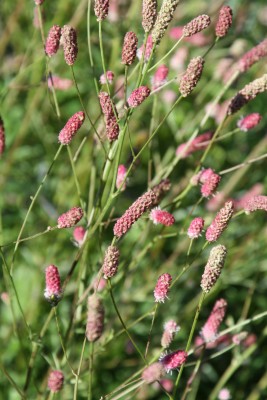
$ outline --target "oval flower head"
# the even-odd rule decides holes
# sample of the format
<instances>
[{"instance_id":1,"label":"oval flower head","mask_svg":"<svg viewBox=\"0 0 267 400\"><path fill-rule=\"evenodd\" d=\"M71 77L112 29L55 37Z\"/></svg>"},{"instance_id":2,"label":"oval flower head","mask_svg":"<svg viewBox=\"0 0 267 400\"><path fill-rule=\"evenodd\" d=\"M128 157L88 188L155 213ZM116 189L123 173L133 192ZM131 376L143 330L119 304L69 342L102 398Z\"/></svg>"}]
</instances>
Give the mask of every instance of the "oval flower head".
<instances>
[{"instance_id":1,"label":"oval flower head","mask_svg":"<svg viewBox=\"0 0 267 400\"><path fill-rule=\"evenodd\" d=\"M62 389L64 382L64 375L61 371L57 370L54 370L50 372L48 379L48 384L47 382L48 387L52 393L56 393L60 391Z\"/></svg>"},{"instance_id":2,"label":"oval flower head","mask_svg":"<svg viewBox=\"0 0 267 400\"><path fill-rule=\"evenodd\" d=\"M171 371L180 367L185 363L188 356L187 352L186 352L182 350L175 351L175 352L161 356L159 360L161 362L167 373L171 372Z\"/></svg>"},{"instance_id":3,"label":"oval flower head","mask_svg":"<svg viewBox=\"0 0 267 400\"><path fill-rule=\"evenodd\" d=\"M74 226L82 219L83 215L83 210L79 207L73 207L68 211L60 216L59 217L57 221L58 223L57 227L60 229L65 228L69 228Z\"/></svg>"},{"instance_id":4,"label":"oval flower head","mask_svg":"<svg viewBox=\"0 0 267 400\"><path fill-rule=\"evenodd\" d=\"M55 265L51 265L46 268L46 286L44 294L45 298L48 300L52 307L56 306L61 299L62 295L62 292L60 278L59 274L58 269Z\"/></svg>"},{"instance_id":5,"label":"oval flower head","mask_svg":"<svg viewBox=\"0 0 267 400\"><path fill-rule=\"evenodd\" d=\"M76 226L73 232L73 237L75 244L79 247L81 247L84 241L85 233L86 235L86 229L84 227L80 226L77 227Z\"/></svg>"},{"instance_id":6,"label":"oval flower head","mask_svg":"<svg viewBox=\"0 0 267 400\"><path fill-rule=\"evenodd\" d=\"M204 223L204 219L200 217L197 217L192 220L188 229L187 233L190 239L195 239L201 236L201 232L203 231Z\"/></svg>"},{"instance_id":7,"label":"oval flower head","mask_svg":"<svg viewBox=\"0 0 267 400\"><path fill-rule=\"evenodd\" d=\"M64 145L68 145L70 143L77 132L81 127L85 119L85 115L83 111L78 111L80 112L75 113L67 122L66 124L60 132L58 138L59 142Z\"/></svg>"},{"instance_id":8,"label":"oval flower head","mask_svg":"<svg viewBox=\"0 0 267 400\"><path fill-rule=\"evenodd\" d=\"M160 206L155 208L150 211L150 219L152 220L154 224L161 224L166 226L170 226L174 224L175 222L173 215L166 211L161 210Z\"/></svg>"},{"instance_id":9,"label":"oval flower head","mask_svg":"<svg viewBox=\"0 0 267 400\"><path fill-rule=\"evenodd\" d=\"M167 297L172 279L172 277L170 274L166 273L163 273L158 279L156 286L154 290L154 294L155 302L164 302Z\"/></svg>"}]
</instances>

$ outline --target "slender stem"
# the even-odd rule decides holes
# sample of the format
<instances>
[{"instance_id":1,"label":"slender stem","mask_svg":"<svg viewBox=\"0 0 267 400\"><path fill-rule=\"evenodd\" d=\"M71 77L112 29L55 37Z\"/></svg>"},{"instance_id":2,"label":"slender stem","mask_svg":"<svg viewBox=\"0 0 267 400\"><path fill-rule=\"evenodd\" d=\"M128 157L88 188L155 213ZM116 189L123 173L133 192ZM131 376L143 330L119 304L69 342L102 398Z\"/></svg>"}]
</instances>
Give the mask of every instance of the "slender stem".
<instances>
[{"instance_id":1,"label":"slender stem","mask_svg":"<svg viewBox=\"0 0 267 400\"><path fill-rule=\"evenodd\" d=\"M85 348L87 339L85 337L83 342L81 354L80 358L77 372L75 381L74 394L73 399L75 400L77 399L78 387L79 378L82 364L84 355Z\"/></svg>"},{"instance_id":2,"label":"slender stem","mask_svg":"<svg viewBox=\"0 0 267 400\"><path fill-rule=\"evenodd\" d=\"M193 337L198 319L201 309L205 296L205 292L202 292L200 297L198 305L196 311L194 319L189 336L186 347L185 351L188 352L189 348L190 348ZM179 382L181 378L184 367L184 363L181 367L176 380L173 393L173 397L175 398L175 397L179 383Z\"/></svg>"},{"instance_id":3,"label":"slender stem","mask_svg":"<svg viewBox=\"0 0 267 400\"><path fill-rule=\"evenodd\" d=\"M88 45L89 59L93 75L94 82L97 96L99 92L99 90L98 83L96 78L95 71L94 63L93 59L91 43L91 5L92 1L90 0L88 0L87 13L87 41Z\"/></svg>"},{"instance_id":4,"label":"slender stem","mask_svg":"<svg viewBox=\"0 0 267 400\"><path fill-rule=\"evenodd\" d=\"M127 85L128 71L128 67L129 66L125 65L124 81L124 106L126 106L127 96Z\"/></svg>"},{"instance_id":5,"label":"slender stem","mask_svg":"<svg viewBox=\"0 0 267 400\"><path fill-rule=\"evenodd\" d=\"M181 37L169 51L155 64L147 71L150 72L154 69L164 61L178 46L182 40L183 40L184 36L181 36Z\"/></svg>"},{"instance_id":6,"label":"slender stem","mask_svg":"<svg viewBox=\"0 0 267 400\"><path fill-rule=\"evenodd\" d=\"M35 238L41 236L54 230L58 228L56 227L48 227L46 230L30 236L19 240L20 241L14 241L0 245L1 248L7 247L17 243L17 242L21 243Z\"/></svg>"},{"instance_id":7,"label":"slender stem","mask_svg":"<svg viewBox=\"0 0 267 400\"><path fill-rule=\"evenodd\" d=\"M43 24L42 16L41 5L37 5L38 15L38 20L40 28L41 35L43 46L45 46L45 38Z\"/></svg>"},{"instance_id":8,"label":"slender stem","mask_svg":"<svg viewBox=\"0 0 267 400\"><path fill-rule=\"evenodd\" d=\"M6 376L6 377L13 387L21 397L22 399L26 399L26 395L23 392L17 385L15 381L13 379L9 374L2 364L1 362L0 364L0 369L2 372L2 374Z\"/></svg>"},{"instance_id":9,"label":"slender stem","mask_svg":"<svg viewBox=\"0 0 267 400\"><path fill-rule=\"evenodd\" d=\"M231 172L247 165L261 160L267 157L267 153L255 158L251 159L244 162L233 167L223 170L219 172L221 176L222 175Z\"/></svg>"},{"instance_id":10,"label":"slender stem","mask_svg":"<svg viewBox=\"0 0 267 400\"><path fill-rule=\"evenodd\" d=\"M93 368L93 363L94 347L94 343L92 342L90 342L89 349L89 373L88 390L88 400L92 400L92 386Z\"/></svg>"},{"instance_id":11,"label":"slender stem","mask_svg":"<svg viewBox=\"0 0 267 400\"><path fill-rule=\"evenodd\" d=\"M85 209L86 207L82 198L80 186L77 176L75 166L73 160L73 158L70 147L68 145L67 147L68 153L72 169L74 179L77 191L77 192L82 209Z\"/></svg>"},{"instance_id":12,"label":"slender stem","mask_svg":"<svg viewBox=\"0 0 267 400\"><path fill-rule=\"evenodd\" d=\"M152 329L153 329L155 318L158 307L158 304L155 305L155 306L153 315L150 329L148 337L147 346L146 344L145 356L143 357L147 358L147 355L149 347L151 340Z\"/></svg>"}]
</instances>

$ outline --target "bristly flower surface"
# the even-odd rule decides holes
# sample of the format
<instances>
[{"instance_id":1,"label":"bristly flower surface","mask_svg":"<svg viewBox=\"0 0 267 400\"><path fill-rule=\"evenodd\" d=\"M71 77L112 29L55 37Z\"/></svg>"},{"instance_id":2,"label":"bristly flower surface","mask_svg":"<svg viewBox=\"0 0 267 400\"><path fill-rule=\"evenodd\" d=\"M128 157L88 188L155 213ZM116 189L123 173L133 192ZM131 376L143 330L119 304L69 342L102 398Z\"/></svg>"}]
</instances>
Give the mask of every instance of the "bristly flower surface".
<instances>
[{"instance_id":1,"label":"bristly flower surface","mask_svg":"<svg viewBox=\"0 0 267 400\"><path fill-rule=\"evenodd\" d=\"M60 43L61 43L63 47L64 57L67 64L67 65L72 66L75 62L77 58L78 52L77 35L75 30L72 26L64 25L61 31L61 38Z\"/></svg>"},{"instance_id":2,"label":"bristly flower surface","mask_svg":"<svg viewBox=\"0 0 267 400\"><path fill-rule=\"evenodd\" d=\"M254 196L248 199L243 206L246 214L248 214L257 210L263 210L267 211L267 196L261 195L257 195L259 196Z\"/></svg>"},{"instance_id":3,"label":"bristly flower surface","mask_svg":"<svg viewBox=\"0 0 267 400\"><path fill-rule=\"evenodd\" d=\"M204 219L200 217L195 217L191 222L187 232L189 238L192 239L196 239L201 236L202 230L203 232L204 223Z\"/></svg>"},{"instance_id":4,"label":"bristly flower surface","mask_svg":"<svg viewBox=\"0 0 267 400\"><path fill-rule=\"evenodd\" d=\"M136 57L137 49L138 39L135 33L133 32L128 32L125 34L124 41L122 51L122 64L129 66L133 63Z\"/></svg>"},{"instance_id":5,"label":"bristly flower surface","mask_svg":"<svg viewBox=\"0 0 267 400\"><path fill-rule=\"evenodd\" d=\"M105 118L106 129L106 133L107 137L110 142L116 141L119 135L119 127L116 116L117 114L117 110L110 97L108 93L104 92L100 92L99 95L99 99L101 108Z\"/></svg>"},{"instance_id":6,"label":"bristly flower surface","mask_svg":"<svg viewBox=\"0 0 267 400\"><path fill-rule=\"evenodd\" d=\"M45 50L46 54L50 57L57 53L59 47L61 34L61 27L57 25L55 25L50 28L46 42L45 46Z\"/></svg>"},{"instance_id":7,"label":"bristly flower surface","mask_svg":"<svg viewBox=\"0 0 267 400\"><path fill-rule=\"evenodd\" d=\"M254 47L249 51L244 54L238 62L237 67L240 72L245 72L255 64L263 58L267 56L267 39L264 39L264 40Z\"/></svg>"},{"instance_id":8,"label":"bristly flower surface","mask_svg":"<svg viewBox=\"0 0 267 400\"><path fill-rule=\"evenodd\" d=\"M94 5L94 11L97 18L97 21L102 21L107 17L109 9L109 6L110 0L95 0Z\"/></svg>"},{"instance_id":9,"label":"bristly flower surface","mask_svg":"<svg viewBox=\"0 0 267 400\"><path fill-rule=\"evenodd\" d=\"M213 247L211 251L210 252L209 258L204 270L201 281L201 285L200 285L202 289L205 293L208 293L215 284L217 281L220 275L225 262L226 254L227 256L227 251L226 247L222 245L218 245L218 246Z\"/></svg>"},{"instance_id":10,"label":"bristly flower surface","mask_svg":"<svg viewBox=\"0 0 267 400\"><path fill-rule=\"evenodd\" d=\"M48 300L52 307L56 306L61 299L62 295L62 293L60 277L58 269L55 265L51 265L46 268L46 286L44 294L45 298Z\"/></svg>"},{"instance_id":11,"label":"bristly flower surface","mask_svg":"<svg viewBox=\"0 0 267 400\"><path fill-rule=\"evenodd\" d=\"M59 142L64 145L69 145L72 140L77 132L81 127L82 126L85 119L85 115L83 111L78 111L80 112L75 113L67 122L66 124L60 132L58 138Z\"/></svg>"},{"instance_id":12,"label":"bristly flower surface","mask_svg":"<svg viewBox=\"0 0 267 400\"><path fill-rule=\"evenodd\" d=\"M49 388L51 392L55 393L59 392L62 388L64 383L64 374L59 370L54 370L50 372L48 379L48 388Z\"/></svg>"},{"instance_id":13,"label":"bristly flower surface","mask_svg":"<svg viewBox=\"0 0 267 400\"><path fill-rule=\"evenodd\" d=\"M212 310L208 319L203 327L201 331L201 335L204 341L207 343L215 340L217 336L219 328L224 318L226 311L227 306L227 302L223 299L218 299L220 300L217 300Z\"/></svg>"},{"instance_id":14,"label":"bristly flower surface","mask_svg":"<svg viewBox=\"0 0 267 400\"><path fill-rule=\"evenodd\" d=\"M172 279L172 276L168 273L164 273L159 277L156 285L154 290L154 294L155 302L164 302L167 297L171 283Z\"/></svg>"},{"instance_id":15,"label":"bristly flower surface","mask_svg":"<svg viewBox=\"0 0 267 400\"><path fill-rule=\"evenodd\" d=\"M104 326L104 308L102 302L99 297L95 294L92 295L88 297L87 307L88 311L87 315L86 334L86 336L89 342L94 342L98 340L101 336L103 332Z\"/></svg>"},{"instance_id":16,"label":"bristly flower surface","mask_svg":"<svg viewBox=\"0 0 267 400\"><path fill-rule=\"evenodd\" d=\"M57 227L60 229L65 228L69 228L74 226L82 219L83 215L83 210L79 207L73 207L65 213L59 216L58 220L56 221L58 222Z\"/></svg>"},{"instance_id":17,"label":"bristly flower surface","mask_svg":"<svg viewBox=\"0 0 267 400\"><path fill-rule=\"evenodd\" d=\"M159 360L162 364L166 372L168 373L175 369L180 368L186 361L188 356L187 352L186 352L182 350L177 350L177 351L162 356Z\"/></svg>"},{"instance_id":18,"label":"bristly flower surface","mask_svg":"<svg viewBox=\"0 0 267 400\"><path fill-rule=\"evenodd\" d=\"M221 38L227 35L228 32L232 24L232 17L233 13L231 7L229 6L224 6L220 9L219 13L219 17L215 28L216 36Z\"/></svg>"},{"instance_id":19,"label":"bristly flower surface","mask_svg":"<svg viewBox=\"0 0 267 400\"><path fill-rule=\"evenodd\" d=\"M119 255L120 257L119 249L115 246L109 246L106 251L104 260L102 268L102 271L105 279L111 278L117 273L119 261Z\"/></svg>"},{"instance_id":20,"label":"bristly flower surface","mask_svg":"<svg viewBox=\"0 0 267 400\"><path fill-rule=\"evenodd\" d=\"M163 179L160 183L152 187L152 189L155 195L155 197L152 203L152 206L157 206L160 202L166 193L170 190L171 186L171 183L169 179Z\"/></svg>"},{"instance_id":21,"label":"bristly flower surface","mask_svg":"<svg viewBox=\"0 0 267 400\"><path fill-rule=\"evenodd\" d=\"M160 10L157 16L154 27L152 31L152 35L153 43L157 45L158 45L161 40L163 37L167 29L169 24L173 18L174 13L178 5L179 1L180 0L163 0L163 2Z\"/></svg>"},{"instance_id":22,"label":"bristly flower surface","mask_svg":"<svg viewBox=\"0 0 267 400\"><path fill-rule=\"evenodd\" d=\"M234 205L232 201L229 201L225 203L224 207L220 209L215 218L212 222L210 226L208 228L206 232L206 240L209 242L213 242L217 241L227 227L232 216L234 211Z\"/></svg>"},{"instance_id":23,"label":"bristly flower surface","mask_svg":"<svg viewBox=\"0 0 267 400\"><path fill-rule=\"evenodd\" d=\"M157 0L143 0L142 7L142 25L145 32L148 33L153 27L156 19L157 13Z\"/></svg>"},{"instance_id":24,"label":"bristly flower surface","mask_svg":"<svg viewBox=\"0 0 267 400\"><path fill-rule=\"evenodd\" d=\"M199 56L200 57L193 58L190 62L186 70L186 71L182 77L180 83L180 92L183 97L186 97L193 91L201 77L205 62L203 58Z\"/></svg>"},{"instance_id":25,"label":"bristly flower surface","mask_svg":"<svg viewBox=\"0 0 267 400\"><path fill-rule=\"evenodd\" d=\"M204 14L203 15L199 15L199 16L195 18L183 27L183 35L184 37L188 37L192 36L201 31L205 29L209 26L211 21L209 16Z\"/></svg>"},{"instance_id":26,"label":"bristly flower surface","mask_svg":"<svg viewBox=\"0 0 267 400\"><path fill-rule=\"evenodd\" d=\"M247 131L252 129L257 126L260 122L262 118L262 116L258 113L253 113L244 117L238 121L237 125L242 131L247 132Z\"/></svg>"},{"instance_id":27,"label":"bristly flower surface","mask_svg":"<svg viewBox=\"0 0 267 400\"><path fill-rule=\"evenodd\" d=\"M173 215L166 211L161 209L160 207L155 207L157 208L152 209L149 216L151 220L152 220L154 224L161 224L166 226L170 226L174 224L175 223L175 219Z\"/></svg>"},{"instance_id":28,"label":"bristly flower surface","mask_svg":"<svg viewBox=\"0 0 267 400\"><path fill-rule=\"evenodd\" d=\"M127 101L128 104L130 108L135 108L137 107L144 102L146 98L150 95L150 89L146 86L140 86L132 92Z\"/></svg>"}]
</instances>

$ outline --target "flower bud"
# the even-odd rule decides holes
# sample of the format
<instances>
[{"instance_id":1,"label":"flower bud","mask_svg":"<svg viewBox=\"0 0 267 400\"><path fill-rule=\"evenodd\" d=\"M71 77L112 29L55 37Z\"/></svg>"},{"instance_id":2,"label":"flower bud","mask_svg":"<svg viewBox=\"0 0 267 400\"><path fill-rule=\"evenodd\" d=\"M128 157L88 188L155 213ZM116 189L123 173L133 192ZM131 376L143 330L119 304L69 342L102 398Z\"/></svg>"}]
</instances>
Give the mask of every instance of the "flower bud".
<instances>
[{"instance_id":1,"label":"flower bud","mask_svg":"<svg viewBox=\"0 0 267 400\"><path fill-rule=\"evenodd\" d=\"M52 307L56 306L61 299L62 295L62 292L60 278L57 266L51 265L46 268L46 286L44 294L45 298L48 300Z\"/></svg>"},{"instance_id":2,"label":"flower bud","mask_svg":"<svg viewBox=\"0 0 267 400\"><path fill-rule=\"evenodd\" d=\"M164 325L164 331L161 340L161 346L165 348L169 347L172 342L174 338L176 333L180 330L180 328L174 320L168 320Z\"/></svg>"},{"instance_id":3,"label":"flower bud","mask_svg":"<svg viewBox=\"0 0 267 400\"><path fill-rule=\"evenodd\" d=\"M187 352L186 352L182 350L178 350L174 352L161 357L159 361L160 361L167 373L182 366L186 361L188 355Z\"/></svg>"},{"instance_id":4,"label":"flower bud","mask_svg":"<svg viewBox=\"0 0 267 400\"><path fill-rule=\"evenodd\" d=\"M243 118L238 121L237 125L240 129L242 131L246 132L251 129L252 129L259 124L262 118L262 116L258 113L252 113Z\"/></svg>"},{"instance_id":5,"label":"flower bud","mask_svg":"<svg viewBox=\"0 0 267 400\"><path fill-rule=\"evenodd\" d=\"M94 7L94 11L97 18L97 21L101 21L105 19L107 17L109 9L109 0L95 0Z\"/></svg>"},{"instance_id":6,"label":"flower bud","mask_svg":"<svg viewBox=\"0 0 267 400\"><path fill-rule=\"evenodd\" d=\"M124 191L126 188L126 180L125 178L127 174L127 170L125 166L122 164L118 166L118 169L116 183L116 188L122 190L120 191Z\"/></svg>"},{"instance_id":7,"label":"flower bud","mask_svg":"<svg viewBox=\"0 0 267 400\"><path fill-rule=\"evenodd\" d=\"M194 218L190 224L187 233L190 239L195 239L201 236L201 233L203 229L204 225L204 219L200 217L196 217L198 218Z\"/></svg>"},{"instance_id":8,"label":"flower bud","mask_svg":"<svg viewBox=\"0 0 267 400\"><path fill-rule=\"evenodd\" d=\"M157 0L143 0L142 7L142 25L145 32L148 33L153 27L156 19L157 13Z\"/></svg>"},{"instance_id":9,"label":"flower bud","mask_svg":"<svg viewBox=\"0 0 267 400\"><path fill-rule=\"evenodd\" d=\"M156 71L154 75L151 80L153 90L157 89L158 88L165 84L167 81L166 79L169 71L168 67L165 65L160 65Z\"/></svg>"},{"instance_id":10,"label":"flower bud","mask_svg":"<svg viewBox=\"0 0 267 400\"><path fill-rule=\"evenodd\" d=\"M114 73L111 71L106 71L106 74L102 74L100 77L100 82L102 85L107 84L107 83L112 84L114 77Z\"/></svg>"},{"instance_id":11,"label":"flower bud","mask_svg":"<svg viewBox=\"0 0 267 400\"><path fill-rule=\"evenodd\" d=\"M175 222L173 215L166 211L161 210L160 207L155 207L157 208L152 209L149 216L151 220L152 220L154 224L161 224L166 226L170 226L174 224Z\"/></svg>"},{"instance_id":12,"label":"flower bud","mask_svg":"<svg viewBox=\"0 0 267 400\"><path fill-rule=\"evenodd\" d=\"M217 336L219 328L224 318L226 311L227 306L227 302L223 299L220 299L216 301L216 302L207 321L206 322L201 331L201 335L205 342L211 342L215 340Z\"/></svg>"},{"instance_id":13,"label":"flower bud","mask_svg":"<svg viewBox=\"0 0 267 400\"><path fill-rule=\"evenodd\" d=\"M210 226L208 228L206 232L206 240L209 242L213 242L217 241L227 227L231 218L233 214L234 208L233 201L229 201L225 203L224 207L220 209L215 218L212 222Z\"/></svg>"},{"instance_id":14,"label":"flower bud","mask_svg":"<svg viewBox=\"0 0 267 400\"><path fill-rule=\"evenodd\" d=\"M79 247L81 247L84 241L84 238L86 233L86 229L84 227L80 226L77 227L76 226L73 232L73 238L75 242L78 246Z\"/></svg>"}]
</instances>

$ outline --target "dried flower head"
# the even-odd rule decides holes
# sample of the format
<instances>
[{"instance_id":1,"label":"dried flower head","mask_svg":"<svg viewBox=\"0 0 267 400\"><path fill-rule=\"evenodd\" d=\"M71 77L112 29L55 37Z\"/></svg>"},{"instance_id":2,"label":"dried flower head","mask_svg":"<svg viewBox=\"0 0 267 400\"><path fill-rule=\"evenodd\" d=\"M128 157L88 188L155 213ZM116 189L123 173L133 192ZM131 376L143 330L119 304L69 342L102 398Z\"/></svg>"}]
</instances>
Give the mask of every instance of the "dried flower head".
<instances>
[{"instance_id":1,"label":"dried flower head","mask_svg":"<svg viewBox=\"0 0 267 400\"><path fill-rule=\"evenodd\" d=\"M147 39L145 51L144 48L144 44L139 48L138 48L137 52L137 56L140 61L144 52L144 60L146 63L149 59L151 55L153 47L153 42L152 37L150 34Z\"/></svg>"},{"instance_id":2,"label":"dried flower head","mask_svg":"<svg viewBox=\"0 0 267 400\"><path fill-rule=\"evenodd\" d=\"M168 212L160 209L162 208L159 207L155 207L157 208L152 209L149 216L151 220L152 220L154 224L161 224L166 226L170 226L174 224L175 222L174 216Z\"/></svg>"},{"instance_id":3,"label":"dried flower head","mask_svg":"<svg viewBox=\"0 0 267 400\"><path fill-rule=\"evenodd\" d=\"M154 27L152 31L152 35L153 43L157 44L157 46L163 37L167 29L169 24L173 18L174 13L178 5L179 1L180 0L163 0L163 2L160 10L157 16Z\"/></svg>"},{"instance_id":4,"label":"dried flower head","mask_svg":"<svg viewBox=\"0 0 267 400\"><path fill-rule=\"evenodd\" d=\"M125 34L122 52L122 64L124 64L128 66L131 65L134 61L136 57L138 39L135 33L133 32L128 32Z\"/></svg>"},{"instance_id":5,"label":"dried flower head","mask_svg":"<svg viewBox=\"0 0 267 400\"><path fill-rule=\"evenodd\" d=\"M209 16L204 14L202 15L200 15L194 19L184 26L183 31L183 35L184 37L188 37L192 36L208 27L209 26L211 21Z\"/></svg>"},{"instance_id":6,"label":"dried flower head","mask_svg":"<svg viewBox=\"0 0 267 400\"><path fill-rule=\"evenodd\" d=\"M201 232L203 231L204 223L204 219L200 217L197 217L192 220L188 229L187 233L190 239L195 239L201 236Z\"/></svg>"},{"instance_id":7,"label":"dried flower head","mask_svg":"<svg viewBox=\"0 0 267 400\"><path fill-rule=\"evenodd\" d=\"M193 153L200 150L203 150L208 146L209 142L213 135L213 132L207 132L198 136L190 142L184 143L178 146L178 147L176 151L176 155L180 158L185 158L192 154Z\"/></svg>"},{"instance_id":8,"label":"dried flower head","mask_svg":"<svg viewBox=\"0 0 267 400\"><path fill-rule=\"evenodd\" d=\"M112 84L112 83L114 79L114 73L112 71L108 70L107 72L106 70L106 74L103 73L100 77L100 83L103 85L107 83Z\"/></svg>"},{"instance_id":9,"label":"dried flower head","mask_svg":"<svg viewBox=\"0 0 267 400\"><path fill-rule=\"evenodd\" d=\"M152 206L157 206L160 202L166 193L170 190L171 186L171 183L169 179L163 179L159 184L155 185L152 189L155 195L155 197L153 201Z\"/></svg>"},{"instance_id":10,"label":"dried flower head","mask_svg":"<svg viewBox=\"0 0 267 400\"><path fill-rule=\"evenodd\" d=\"M183 97L186 97L193 91L201 77L205 62L203 58L199 56L200 57L193 58L190 62L187 68L185 73L182 77L180 83L180 92Z\"/></svg>"},{"instance_id":11,"label":"dried flower head","mask_svg":"<svg viewBox=\"0 0 267 400\"><path fill-rule=\"evenodd\" d=\"M64 91L70 88L73 84L72 80L59 77L60 76L50 75L47 80L48 88L50 89L55 88L53 89Z\"/></svg>"},{"instance_id":12,"label":"dried flower head","mask_svg":"<svg viewBox=\"0 0 267 400\"><path fill-rule=\"evenodd\" d=\"M106 279L113 277L117 272L119 261L119 254L120 256L119 249L115 246L109 246L106 251L102 269L104 276L105 280Z\"/></svg>"},{"instance_id":13,"label":"dried flower head","mask_svg":"<svg viewBox=\"0 0 267 400\"><path fill-rule=\"evenodd\" d=\"M61 38L60 43L61 43L63 47L64 57L67 64L67 65L71 66L75 63L78 53L77 35L75 30L72 26L64 25L61 31Z\"/></svg>"},{"instance_id":14,"label":"dried flower head","mask_svg":"<svg viewBox=\"0 0 267 400\"><path fill-rule=\"evenodd\" d=\"M61 287L60 276L58 270L58 269L55 265L51 265L46 268L46 286L44 294L45 297L53 307L56 306L61 299L62 295L62 291Z\"/></svg>"},{"instance_id":15,"label":"dried flower head","mask_svg":"<svg viewBox=\"0 0 267 400\"><path fill-rule=\"evenodd\" d=\"M173 320L168 320L164 325L164 329L163 334L161 338L161 346L165 348L169 347L172 342L174 338L176 333L180 330L180 328L177 323Z\"/></svg>"},{"instance_id":16,"label":"dried flower head","mask_svg":"<svg viewBox=\"0 0 267 400\"><path fill-rule=\"evenodd\" d=\"M210 342L215 340L217 336L219 328L224 318L226 311L227 306L227 302L223 299L218 299L220 300L217 300L210 314L208 319L203 327L201 331L201 335L204 341L206 342Z\"/></svg>"},{"instance_id":17,"label":"dried flower head","mask_svg":"<svg viewBox=\"0 0 267 400\"><path fill-rule=\"evenodd\" d=\"M105 19L107 17L109 9L109 0L95 0L94 7L94 11L97 18L97 21L101 21Z\"/></svg>"},{"instance_id":18,"label":"dried flower head","mask_svg":"<svg viewBox=\"0 0 267 400\"><path fill-rule=\"evenodd\" d=\"M64 145L69 145L72 140L77 132L81 127L85 119L85 115L83 111L78 111L80 112L75 113L67 122L66 124L60 132L58 138L59 142Z\"/></svg>"},{"instance_id":19,"label":"dried flower head","mask_svg":"<svg viewBox=\"0 0 267 400\"><path fill-rule=\"evenodd\" d=\"M267 74L266 74L261 77L253 81L247 85L234 96L230 101L227 111L227 115L229 115L233 114L239 110L250 101L255 98L258 94L262 93L267 90Z\"/></svg>"},{"instance_id":20,"label":"dried flower head","mask_svg":"<svg viewBox=\"0 0 267 400\"><path fill-rule=\"evenodd\" d=\"M232 24L232 17L233 13L231 7L227 6L223 6L220 10L219 13L219 17L216 26L215 30L217 38L218 37L225 37Z\"/></svg>"},{"instance_id":21,"label":"dried flower head","mask_svg":"<svg viewBox=\"0 0 267 400\"><path fill-rule=\"evenodd\" d=\"M261 195L257 195L259 196L254 196L249 198L245 203L243 207L244 207L245 213L248 214L257 210L263 210L267 211L267 196Z\"/></svg>"},{"instance_id":22,"label":"dried flower head","mask_svg":"<svg viewBox=\"0 0 267 400\"><path fill-rule=\"evenodd\" d=\"M226 247L222 245L218 245L218 246L213 247L210 253L209 258L204 270L201 281L201 287L204 292L208 293L215 284L217 281L220 275L225 262L226 254L227 256L227 251Z\"/></svg>"},{"instance_id":23,"label":"dried flower head","mask_svg":"<svg viewBox=\"0 0 267 400\"><path fill-rule=\"evenodd\" d=\"M232 216L233 215L234 207L233 201L229 201L225 203L224 207L220 209L216 216L209 227L208 228L206 232L206 240L209 242L213 242L217 241L220 236L221 236L223 232L227 227Z\"/></svg>"},{"instance_id":24,"label":"dried flower head","mask_svg":"<svg viewBox=\"0 0 267 400\"><path fill-rule=\"evenodd\" d=\"M165 372L165 371L161 363L160 362L156 362L152 364L145 368L142 374L142 378L146 383L150 384L161 379Z\"/></svg>"},{"instance_id":25,"label":"dried flower head","mask_svg":"<svg viewBox=\"0 0 267 400\"><path fill-rule=\"evenodd\" d=\"M61 34L61 27L57 25L55 25L50 28L47 39L46 38L45 50L46 54L50 57L57 53L59 47Z\"/></svg>"},{"instance_id":26,"label":"dried flower head","mask_svg":"<svg viewBox=\"0 0 267 400\"><path fill-rule=\"evenodd\" d=\"M166 272L159 277L156 285L154 290L154 294L155 302L164 302L167 297L171 283L172 279L172 276Z\"/></svg>"},{"instance_id":27,"label":"dried flower head","mask_svg":"<svg viewBox=\"0 0 267 400\"><path fill-rule=\"evenodd\" d=\"M88 309L87 316L86 332L86 336L89 342L94 342L100 338L103 332L104 326L104 308L102 302L99 297L95 294L92 295L88 297L87 308Z\"/></svg>"},{"instance_id":28,"label":"dried flower head","mask_svg":"<svg viewBox=\"0 0 267 400\"><path fill-rule=\"evenodd\" d=\"M248 70L252 66L263 58L267 56L267 39L264 39L264 40L254 47L249 51L244 54L238 62L238 63L237 67L240 72L244 72Z\"/></svg>"},{"instance_id":29,"label":"dried flower head","mask_svg":"<svg viewBox=\"0 0 267 400\"><path fill-rule=\"evenodd\" d=\"M83 210L79 207L73 207L65 213L60 216L59 217L57 221L58 223L57 227L60 229L65 228L69 228L74 226L82 219L83 215Z\"/></svg>"},{"instance_id":30,"label":"dried flower head","mask_svg":"<svg viewBox=\"0 0 267 400\"><path fill-rule=\"evenodd\" d=\"M51 392L55 393L59 392L62 388L64 383L64 374L62 373L63 372L58 370L54 370L50 372L48 379L48 388L49 388Z\"/></svg>"},{"instance_id":31,"label":"dried flower head","mask_svg":"<svg viewBox=\"0 0 267 400\"><path fill-rule=\"evenodd\" d=\"M5 132L4 123L1 117L0 118L0 156L2 155L5 149Z\"/></svg>"},{"instance_id":32,"label":"dried flower head","mask_svg":"<svg viewBox=\"0 0 267 400\"><path fill-rule=\"evenodd\" d=\"M157 13L157 0L143 0L142 7L142 25L145 32L148 33L153 27L156 19Z\"/></svg>"},{"instance_id":33,"label":"dried flower head","mask_svg":"<svg viewBox=\"0 0 267 400\"><path fill-rule=\"evenodd\" d=\"M152 190L149 190L135 201L117 221L114 226L113 231L115 236L120 237L126 233L131 227L143 214L145 212L151 207L156 196Z\"/></svg>"},{"instance_id":34,"label":"dried flower head","mask_svg":"<svg viewBox=\"0 0 267 400\"><path fill-rule=\"evenodd\" d=\"M252 129L259 124L262 118L262 116L258 113L254 113L250 114L245 117L244 117L238 121L237 125L242 131L246 132L251 129Z\"/></svg>"},{"instance_id":35,"label":"dried flower head","mask_svg":"<svg viewBox=\"0 0 267 400\"><path fill-rule=\"evenodd\" d=\"M140 86L132 92L127 101L128 104L130 108L135 108L142 104L145 99L150 95L150 89L146 86Z\"/></svg>"},{"instance_id":36,"label":"dried flower head","mask_svg":"<svg viewBox=\"0 0 267 400\"><path fill-rule=\"evenodd\" d=\"M84 227L80 226L77 227L76 226L73 232L73 238L78 247L81 247L84 241L85 236L86 232L86 229Z\"/></svg>"},{"instance_id":37,"label":"dried flower head","mask_svg":"<svg viewBox=\"0 0 267 400\"><path fill-rule=\"evenodd\" d=\"M161 362L164 368L167 373L182 366L185 363L188 356L187 352L186 352L182 350L178 350L176 351L171 353L160 357L159 361Z\"/></svg>"},{"instance_id":38,"label":"dried flower head","mask_svg":"<svg viewBox=\"0 0 267 400\"><path fill-rule=\"evenodd\" d=\"M169 70L167 66L165 65L160 65L156 71L154 75L151 80L153 90L154 90L160 87L165 84L167 80L166 80Z\"/></svg>"},{"instance_id":39,"label":"dried flower head","mask_svg":"<svg viewBox=\"0 0 267 400\"><path fill-rule=\"evenodd\" d=\"M126 188L126 180L125 178L127 174L127 170L125 166L122 164L118 166L118 169L116 183L116 188L122 190L120 191L124 191Z\"/></svg>"}]
</instances>

